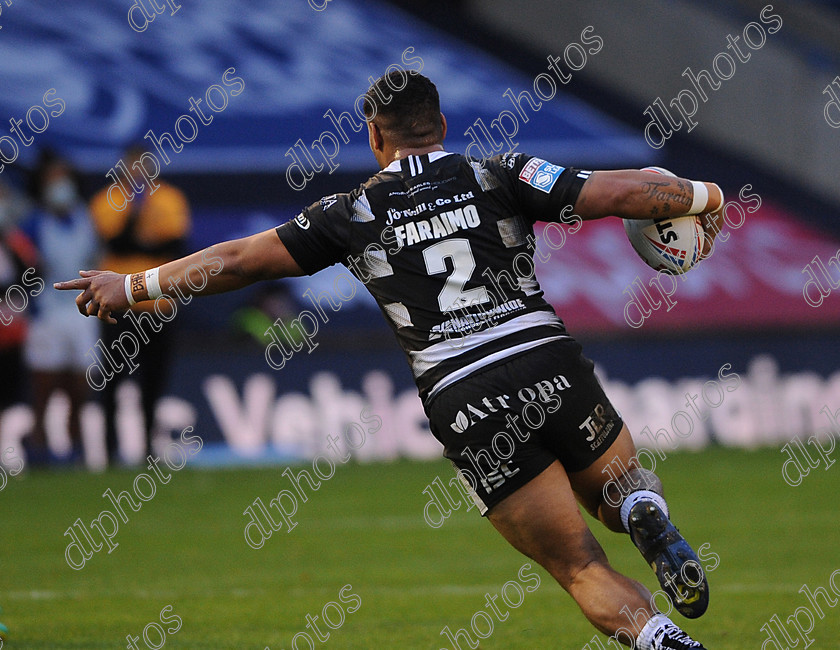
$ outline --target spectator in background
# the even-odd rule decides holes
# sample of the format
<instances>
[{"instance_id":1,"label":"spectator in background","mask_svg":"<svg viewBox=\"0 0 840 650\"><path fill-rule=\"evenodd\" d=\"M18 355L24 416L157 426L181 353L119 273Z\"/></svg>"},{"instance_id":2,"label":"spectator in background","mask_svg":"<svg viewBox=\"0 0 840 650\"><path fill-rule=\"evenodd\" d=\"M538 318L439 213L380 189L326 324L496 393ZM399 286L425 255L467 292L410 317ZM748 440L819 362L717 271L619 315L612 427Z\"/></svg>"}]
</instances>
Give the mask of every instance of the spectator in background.
<instances>
[{"instance_id":1,"label":"spectator in background","mask_svg":"<svg viewBox=\"0 0 840 650\"><path fill-rule=\"evenodd\" d=\"M17 221L26 212L25 201L8 185L0 179L0 412L16 403L23 403L26 373L23 358L23 349L27 332L27 313L15 309L23 304L16 292L8 290L14 285L23 286L23 273L37 264L37 251L28 237L17 225ZM10 299L16 302L11 306L6 302Z\"/></svg>"},{"instance_id":2,"label":"spectator in background","mask_svg":"<svg viewBox=\"0 0 840 650\"><path fill-rule=\"evenodd\" d=\"M45 291L30 306L31 322L25 348L25 360L31 372L35 422L27 454L30 464L39 465L56 460L48 449L45 426L46 408L55 390L63 391L69 400L69 419L68 428L72 448L69 460L74 463L82 460L81 409L89 394L85 373L90 362L87 355L96 343L98 330L96 324L74 318L65 301L56 298L53 291ZM79 268L87 268L96 261L97 245L89 214L80 195L78 178L70 164L51 151L43 151L31 178L30 193L37 206L23 226L34 243L39 255L39 274L47 286L69 274L75 275Z\"/></svg>"},{"instance_id":3,"label":"spectator in background","mask_svg":"<svg viewBox=\"0 0 840 650\"><path fill-rule=\"evenodd\" d=\"M117 269L122 273L133 273L163 264L184 254L191 226L190 210L186 197L178 188L158 179L159 187L150 193L146 186L123 210L116 210L108 201L107 188L99 192L91 201L91 212L95 227L105 247L105 258L100 263L102 268ZM150 342L141 345L141 349L135 361L139 366L136 372L141 394L141 404L144 422L146 454L152 453L155 407L165 388L172 348L172 323L164 323L160 332L153 332L151 327L145 325L143 329ZM124 367L123 371L107 383L102 392L106 419L106 441L110 462L120 461L116 425L116 393L119 382L130 376ZM102 339L107 348L126 331L136 332L128 318L122 316L116 325L102 324ZM123 159L128 170L147 152L144 146L133 146L127 150ZM154 310L153 303L143 303L130 308L136 313ZM157 308L166 307L168 303L164 302Z\"/></svg>"}]
</instances>

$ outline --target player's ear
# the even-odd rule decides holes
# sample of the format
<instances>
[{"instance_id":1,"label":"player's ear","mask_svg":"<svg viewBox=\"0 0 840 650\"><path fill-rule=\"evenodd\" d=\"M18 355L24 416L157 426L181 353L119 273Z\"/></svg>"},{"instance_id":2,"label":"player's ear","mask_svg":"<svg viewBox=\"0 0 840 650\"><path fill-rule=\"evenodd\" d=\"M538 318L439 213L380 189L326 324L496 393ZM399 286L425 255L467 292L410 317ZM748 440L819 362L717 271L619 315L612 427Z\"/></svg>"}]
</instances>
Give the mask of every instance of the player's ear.
<instances>
[{"instance_id":1,"label":"player's ear","mask_svg":"<svg viewBox=\"0 0 840 650\"><path fill-rule=\"evenodd\" d=\"M384 149L384 138L377 124L372 120L367 122L369 133L369 141L371 150L375 153L380 152Z\"/></svg>"},{"instance_id":2,"label":"player's ear","mask_svg":"<svg viewBox=\"0 0 840 650\"><path fill-rule=\"evenodd\" d=\"M441 143L445 140L447 132L447 122L444 114L441 111L440 115L441 119Z\"/></svg>"}]
</instances>

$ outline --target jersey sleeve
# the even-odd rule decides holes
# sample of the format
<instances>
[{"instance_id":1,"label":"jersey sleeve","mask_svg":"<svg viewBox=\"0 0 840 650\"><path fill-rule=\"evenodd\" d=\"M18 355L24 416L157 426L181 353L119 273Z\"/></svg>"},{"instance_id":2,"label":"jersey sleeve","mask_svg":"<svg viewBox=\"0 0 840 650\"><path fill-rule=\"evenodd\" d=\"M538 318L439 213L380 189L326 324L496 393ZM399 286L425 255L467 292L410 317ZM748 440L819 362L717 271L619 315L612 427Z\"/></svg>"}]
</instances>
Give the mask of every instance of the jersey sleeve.
<instances>
[{"instance_id":1,"label":"jersey sleeve","mask_svg":"<svg viewBox=\"0 0 840 650\"><path fill-rule=\"evenodd\" d=\"M276 232L290 254L307 275L311 275L336 263L343 262L347 259L349 236L349 225L352 208L348 209L350 203L346 195L334 195L322 199L306 208L293 219L277 227Z\"/></svg>"},{"instance_id":2,"label":"jersey sleeve","mask_svg":"<svg viewBox=\"0 0 840 650\"><path fill-rule=\"evenodd\" d=\"M557 165L539 158L520 153L510 153L491 158L487 163L491 172L502 180L512 193L522 209L522 216L532 223L539 221L559 221L569 208L573 208L584 184L592 172L588 170Z\"/></svg>"}]
</instances>

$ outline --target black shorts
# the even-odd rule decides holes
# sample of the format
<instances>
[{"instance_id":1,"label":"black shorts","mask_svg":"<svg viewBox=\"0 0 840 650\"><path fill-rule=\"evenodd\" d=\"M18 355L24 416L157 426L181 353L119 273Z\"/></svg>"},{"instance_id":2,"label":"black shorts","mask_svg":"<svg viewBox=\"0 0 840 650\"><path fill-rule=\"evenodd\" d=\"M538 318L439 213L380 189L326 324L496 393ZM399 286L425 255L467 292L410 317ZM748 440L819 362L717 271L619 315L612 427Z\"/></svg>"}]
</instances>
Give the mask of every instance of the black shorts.
<instances>
[{"instance_id":1,"label":"black shorts","mask_svg":"<svg viewBox=\"0 0 840 650\"><path fill-rule=\"evenodd\" d=\"M581 346L573 339L547 343L469 376L444 389L427 404L431 432L444 446L444 456L452 461L483 516L494 505L538 475L557 459L569 473L586 469L610 447L622 429L622 420L606 396L593 370L595 364L581 354Z\"/></svg>"}]
</instances>

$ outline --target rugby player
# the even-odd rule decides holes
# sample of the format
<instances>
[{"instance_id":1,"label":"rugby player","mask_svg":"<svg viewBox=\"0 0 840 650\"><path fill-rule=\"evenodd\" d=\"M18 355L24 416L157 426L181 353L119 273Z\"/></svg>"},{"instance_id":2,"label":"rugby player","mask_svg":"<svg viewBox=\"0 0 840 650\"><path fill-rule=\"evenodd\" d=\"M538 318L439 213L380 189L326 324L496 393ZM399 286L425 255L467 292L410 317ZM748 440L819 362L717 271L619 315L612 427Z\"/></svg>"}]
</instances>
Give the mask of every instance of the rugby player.
<instances>
[{"instance_id":1,"label":"rugby player","mask_svg":"<svg viewBox=\"0 0 840 650\"><path fill-rule=\"evenodd\" d=\"M660 175L652 192L651 173L642 170L592 171L561 167L524 154L510 153L479 162L443 150L447 127L434 83L420 74L395 71L377 80L367 92L365 106L370 147L381 170L353 192L324 197L278 228L213 246L212 255L224 262L214 275L202 270L203 251L132 276L105 271L80 271L81 278L55 284L56 289L82 291L75 300L80 312L115 324L115 315L136 302L158 298L173 277L185 293L210 294L235 290L258 281L310 274L341 262L371 291L405 353L434 433L484 516L518 550L541 564L577 602L585 616L601 632L642 650L703 648L656 608L646 587L614 571L579 511L578 502L613 531L629 534L682 615L700 617L708 603L708 585L695 553L671 523L659 478L638 465L632 437L593 373L593 367L546 300L533 274L535 221L558 221L571 211L584 221L613 215L630 219L701 214L707 234L706 254L715 233L714 214L724 200L717 185ZM544 422L532 432L523 423L521 389L546 381L562 389L561 398L542 410ZM613 480L605 469L617 457L627 470ZM507 432L508 447L499 458L498 432Z\"/></svg>"}]
</instances>

